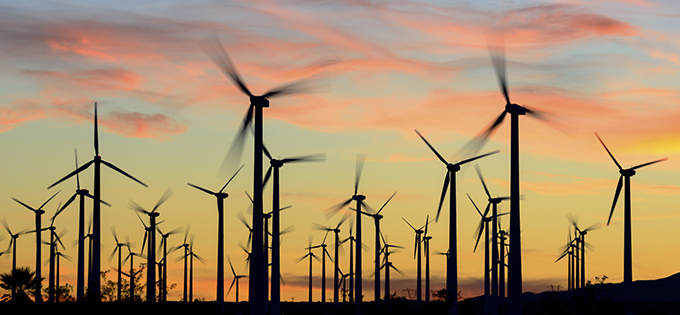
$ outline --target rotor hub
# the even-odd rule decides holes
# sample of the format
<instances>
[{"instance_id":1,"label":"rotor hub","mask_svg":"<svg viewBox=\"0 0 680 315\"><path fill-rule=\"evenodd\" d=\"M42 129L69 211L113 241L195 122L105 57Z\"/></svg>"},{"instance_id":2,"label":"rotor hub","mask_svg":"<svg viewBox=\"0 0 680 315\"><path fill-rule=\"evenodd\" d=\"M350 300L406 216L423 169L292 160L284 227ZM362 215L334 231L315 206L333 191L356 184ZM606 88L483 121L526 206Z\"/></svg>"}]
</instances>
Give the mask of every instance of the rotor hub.
<instances>
[{"instance_id":1,"label":"rotor hub","mask_svg":"<svg viewBox=\"0 0 680 315\"><path fill-rule=\"evenodd\" d=\"M520 105L514 104L508 103L510 104L506 104L505 108L508 113L518 115L525 115L526 113L526 109Z\"/></svg>"},{"instance_id":2,"label":"rotor hub","mask_svg":"<svg viewBox=\"0 0 680 315\"><path fill-rule=\"evenodd\" d=\"M448 163L447 166L447 170L454 172L456 172L460 170L461 169L459 165L450 163Z\"/></svg>"},{"instance_id":3,"label":"rotor hub","mask_svg":"<svg viewBox=\"0 0 680 315\"><path fill-rule=\"evenodd\" d=\"M274 167L275 167L279 168L283 166L283 162L281 160L273 159L270 162L270 164Z\"/></svg>"},{"instance_id":4,"label":"rotor hub","mask_svg":"<svg viewBox=\"0 0 680 315\"><path fill-rule=\"evenodd\" d=\"M151 217L155 217L154 218L159 216L161 214L157 212L153 212L149 213L150 218Z\"/></svg>"},{"instance_id":5,"label":"rotor hub","mask_svg":"<svg viewBox=\"0 0 680 315\"><path fill-rule=\"evenodd\" d=\"M619 171L621 175L630 177L635 175L636 173L637 172L633 169L623 169Z\"/></svg>"},{"instance_id":6,"label":"rotor hub","mask_svg":"<svg viewBox=\"0 0 680 315\"><path fill-rule=\"evenodd\" d=\"M362 201L366 199L367 198L363 195L356 195L352 196L352 199L358 201Z\"/></svg>"},{"instance_id":7,"label":"rotor hub","mask_svg":"<svg viewBox=\"0 0 680 315\"><path fill-rule=\"evenodd\" d=\"M264 108L265 107L269 107L269 100L261 96L251 96L250 99L251 105L254 106L259 106Z\"/></svg>"},{"instance_id":8,"label":"rotor hub","mask_svg":"<svg viewBox=\"0 0 680 315\"><path fill-rule=\"evenodd\" d=\"M376 220L379 220L383 218L383 216L378 214L375 214L374 217Z\"/></svg>"},{"instance_id":9,"label":"rotor hub","mask_svg":"<svg viewBox=\"0 0 680 315\"><path fill-rule=\"evenodd\" d=\"M46 211L39 209L35 211L36 214L41 215L45 213L45 212Z\"/></svg>"}]
</instances>

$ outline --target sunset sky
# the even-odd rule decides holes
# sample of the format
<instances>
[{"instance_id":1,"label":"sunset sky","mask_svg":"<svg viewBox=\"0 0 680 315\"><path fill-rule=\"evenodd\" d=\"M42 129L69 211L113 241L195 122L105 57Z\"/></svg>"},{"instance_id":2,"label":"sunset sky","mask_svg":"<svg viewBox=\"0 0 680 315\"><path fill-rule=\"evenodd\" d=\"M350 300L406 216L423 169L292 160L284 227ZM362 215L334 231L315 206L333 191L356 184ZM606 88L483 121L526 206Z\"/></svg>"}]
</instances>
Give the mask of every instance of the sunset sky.
<instances>
[{"instance_id":1,"label":"sunset sky","mask_svg":"<svg viewBox=\"0 0 680 315\"><path fill-rule=\"evenodd\" d=\"M102 270L117 266L105 260L116 246L109 228L115 226L120 237L129 236L139 252L144 229L128 205L131 200L150 209L169 186L176 193L160 209L163 232L191 223L196 253L208 261L195 264L195 297L215 300L217 214L214 197L187 186L186 182L217 191L226 181L216 176L249 103L197 45L211 31L216 32L254 95L313 74L327 78L315 93L274 98L264 112L264 141L275 158L326 153L327 162L286 165L281 170L282 206L293 205L282 214L282 228L294 225L295 231L282 237L282 300L307 300L307 261L295 263L306 251L310 234L315 244L324 238L323 232L312 230L313 223L336 226L342 215L326 218L328 208L352 196L356 154L367 156L359 190L376 210L397 190L397 194L383 211L382 229L389 242L407 247L389 257L405 276L392 273L392 290L415 289L416 263L412 256L414 234L401 218L419 226L435 215L446 169L414 132L417 128L450 162L465 158L456 152L500 115L505 104L489 56L485 34L504 26L510 100L544 112L556 123L550 125L529 117L520 117L523 291L544 292L549 284L566 286L566 261L554 262L567 239L569 214L579 217L582 228L600 222L603 226L586 237L595 249L587 253L587 279L607 275L612 283L623 281L623 202L620 198L610 226L606 225L619 172L593 133L597 132L624 168L666 157L670 160L640 170L632 179L634 280L663 278L678 272L679 249L672 245L680 215L676 205L680 202L680 79L680 5L673 1L624 0L598 1L391 1L346 0L332 1L41 1L0 3L0 209L13 231L34 227L33 214L12 200L12 196L36 208L59 189L63 191L45 207L44 226L59 205L73 194L77 183L72 178L49 191L45 188L73 170L75 148L81 165L93 158L93 102L99 103L100 155L150 186L146 188L106 168L102 168L102 198L114 206L102 208ZM484 192L472 166L458 173L459 283L463 298L482 294L483 246L473 253L473 235L480 218L464 194L468 192L480 207L486 205ZM250 202L243 192L252 190L252 137L248 138L242 161L247 166L227 188L225 249L238 273L245 273L245 255L237 245L248 240L248 230L235 218L238 211L246 214ZM501 150L499 154L478 160L492 195L509 195L509 118L493 135L482 151ZM73 261L62 261L61 281L76 285L77 204L73 205L57 218L54 225L69 232L62 238ZM439 221L430 225L431 249L446 252L449 211L445 206ZM373 273L374 224L364 218L364 276ZM19 237L17 265L35 267L35 236ZM182 265L174 252L168 280L179 285L168 298L177 301L182 295ZM444 288L445 257L432 254L432 290ZM93 170L87 170L80 177L83 187L93 189ZM0 272L11 270L11 254L0 257ZM373 279L364 279L364 296L372 301ZM265 211L271 211L271 186L264 192ZM181 245L183 233L169 237L171 245ZM241 299L247 299L247 281L241 281ZM346 246L340 269L348 271ZM328 288L332 288L332 268L327 265ZM233 278L228 268L224 275L227 289ZM321 264L315 261L314 277L320 276ZM10 242L5 231L0 249ZM347 221L340 236L348 237ZM43 259L48 258L48 246L43 246Z\"/></svg>"}]
</instances>

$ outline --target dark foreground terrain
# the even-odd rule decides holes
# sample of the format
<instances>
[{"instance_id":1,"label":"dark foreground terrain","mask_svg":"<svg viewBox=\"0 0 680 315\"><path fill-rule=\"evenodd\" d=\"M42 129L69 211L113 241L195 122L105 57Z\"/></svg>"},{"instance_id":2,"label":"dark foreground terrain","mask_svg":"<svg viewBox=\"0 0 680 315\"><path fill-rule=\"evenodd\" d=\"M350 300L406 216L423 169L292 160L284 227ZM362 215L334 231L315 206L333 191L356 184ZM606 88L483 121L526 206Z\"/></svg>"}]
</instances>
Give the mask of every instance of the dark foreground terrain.
<instances>
[{"instance_id":1,"label":"dark foreground terrain","mask_svg":"<svg viewBox=\"0 0 680 315\"><path fill-rule=\"evenodd\" d=\"M629 285L605 283L590 284L583 288L571 291L549 291L537 294L525 292L522 297L523 303L523 314L549 314L553 315L570 314L604 314L608 315L629 314L643 315L680 314L680 273L662 279L636 281ZM107 302L96 304L67 302L54 304L44 303L39 307L34 303L23 304L7 302L0 304L0 314L24 315L33 314L64 314L113 315L160 314L164 315L185 314L221 314L217 302L200 302L188 303L178 302L156 303L123 303ZM384 301L361 303L360 314L393 315L438 314L447 314L448 304L444 302L418 303L404 298ZM316 314L357 314L355 306L341 303L336 306L332 303L282 302L281 307L283 314L309 315ZM459 314L484 314L484 296L459 301ZM249 314L249 306L248 302L234 303L224 303L224 314ZM507 314L507 309L503 301L500 306L500 314Z\"/></svg>"}]
</instances>

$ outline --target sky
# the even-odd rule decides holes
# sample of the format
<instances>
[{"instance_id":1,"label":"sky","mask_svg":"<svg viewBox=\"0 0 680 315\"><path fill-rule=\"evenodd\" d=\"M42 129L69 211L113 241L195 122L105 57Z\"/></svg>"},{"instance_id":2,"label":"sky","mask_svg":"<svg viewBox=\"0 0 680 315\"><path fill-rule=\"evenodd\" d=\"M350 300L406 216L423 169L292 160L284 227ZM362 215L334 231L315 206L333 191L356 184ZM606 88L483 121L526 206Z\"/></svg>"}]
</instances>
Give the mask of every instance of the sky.
<instances>
[{"instance_id":1,"label":"sky","mask_svg":"<svg viewBox=\"0 0 680 315\"><path fill-rule=\"evenodd\" d=\"M62 190L46 207L45 227L59 205L70 197L77 186L73 178L47 191L47 187L74 169L74 148L81 165L93 157L93 102L99 102L100 156L149 185L147 189L107 168L102 171L102 199L113 205L102 209L102 269L117 267L115 260L105 261L116 245L109 227L141 248L143 227L128 205L131 200L150 209L168 187L175 195L159 208L163 232L190 224L196 253L207 261L195 264L195 297L215 300L217 216L214 198L188 186L187 182L216 191L227 181L217 173L248 107L248 100L199 48L199 42L214 30L244 79L255 95L308 76L322 77L320 88L303 94L274 98L264 112L264 141L275 158L326 153L326 162L285 165L281 170L281 205L293 207L282 213L282 227L295 226L282 240L282 300L307 300L307 261L295 263L306 251L310 234L317 245L325 233L311 229L314 223L334 227L343 215L328 216L328 209L352 196L356 154L367 154L359 190L377 210L396 190L397 194L383 211L382 230L389 242L406 248L389 257L405 276L392 273L392 289L400 295L415 287L416 262L412 256L414 234L402 218L418 226L436 215L445 168L413 130L418 129L449 162L464 159L459 149L496 119L505 106L487 49L500 43L494 34L503 29L511 101L545 113L551 124L526 116L520 118L523 291L542 292L551 284L566 287L566 261L555 262L569 235L567 215L578 217L581 228L601 222L602 228L588 234L587 280L606 275L612 283L623 281L623 204L620 198L610 225L606 226L619 173L593 132L597 132L624 168L667 157L667 161L640 169L632 179L633 231L633 279L659 279L676 273L680 251L668 244L680 215L674 207L678 202L680 166L680 91L677 86L680 68L679 5L673 1L623 0L599 1L210 1L188 1L62 1L0 2L0 180L0 214L14 231L35 227L32 213L13 201L13 197L35 207ZM472 166L457 174L459 283L463 298L482 294L483 246L473 253L473 235L480 218L465 193L485 207L485 194ZM245 273L246 254L237 245L248 240L248 230L236 218L239 211L248 217L247 191L252 191L252 138L248 138L242 161L244 169L225 190L230 196L225 203L225 249L239 274ZM478 161L493 196L509 195L509 123L505 121L482 150L501 152ZM61 282L76 283L77 208L73 205L54 220L73 262L62 261ZM445 286L445 258L433 251L446 251L449 213L445 206L438 221L430 224L432 290ZM18 239L17 265L35 267L35 237L29 234ZM364 275L372 274L374 227L364 218ZM168 300L181 299L182 265L177 252L170 254L169 281L178 284ZM93 189L93 171L82 172L81 186ZM11 269L11 254L0 257L0 271ZM364 279L364 296L372 300L372 278ZM320 287L321 264L314 261L315 288ZM271 186L264 191L265 212L271 209ZM183 232L169 237L170 246L182 244ZM345 272L349 258L346 247L340 268ZM241 281L241 299L247 298L247 281ZM327 288L332 287L332 268L327 266ZM227 289L233 280L229 269L224 273ZM347 238L349 220L342 225L341 237Z\"/></svg>"}]
</instances>

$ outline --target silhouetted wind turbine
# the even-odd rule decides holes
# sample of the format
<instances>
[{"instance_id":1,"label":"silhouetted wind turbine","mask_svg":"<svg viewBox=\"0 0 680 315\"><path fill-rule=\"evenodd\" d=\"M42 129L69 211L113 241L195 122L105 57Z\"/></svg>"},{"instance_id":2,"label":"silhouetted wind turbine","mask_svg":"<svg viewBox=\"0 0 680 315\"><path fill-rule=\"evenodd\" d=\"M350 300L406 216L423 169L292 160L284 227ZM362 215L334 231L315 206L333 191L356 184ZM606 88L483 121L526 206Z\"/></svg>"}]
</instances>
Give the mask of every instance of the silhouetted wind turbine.
<instances>
[{"instance_id":1,"label":"silhouetted wind turbine","mask_svg":"<svg viewBox=\"0 0 680 315\"><path fill-rule=\"evenodd\" d=\"M578 233L578 238L581 245L580 250L581 248L581 257L580 255L581 266L580 270L581 274L581 281L580 286L585 288L585 248L587 247L592 250L592 245L588 244L585 240L585 236L591 231L598 229L601 227L600 223L594 224L585 229L581 230L578 226L578 219L570 215L569 214L568 219Z\"/></svg>"},{"instance_id":2,"label":"silhouetted wind turbine","mask_svg":"<svg viewBox=\"0 0 680 315\"><path fill-rule=\"evenodd\" d=\"M253 224L254 232L252 248L262 248L263 244L262 221L263 212L262 193L262 178L263 116L262 112L264 107L269 107L269 98L299 93L309 89L310 80L300 80L269 91L262 95L258 96L252 94L239 74L215 33L211 32L200 44L201 48L212 60L250 100L248 111L225 160L227 164L235 158L240 159L247 130L254 117L254 174L253 187L254 199ZM264 259L264 253L260 250L254 250L251 263L249 293L250 306L252 314L265 314L267 310L266 273L267 263Z\"/></svg>"},{"instance_id":3,"label":"silhouetted wind turbine","mask_svg":"<svg viewBox=\"0 0 680 315\"><path fill-rule=\"evenodd\" d=\"M344 215L335 228L327 227L315 223L313 226L313 229L325 231L330 232L334 232L335 236L335 256L334 265L335 263L334 272L334 302L336 305L339 301L339 280L340 282L339 275L340 270L339 267L339 256L340 242L339 235L340 231L339 226L349 217Z\"/></svg>"},{"instance_id":4,"label":"silhouetted wind turbine","mask_svg":"<svg viewBox=\"0 0 680 315\"><path fill-rule=\"evenodd\" d=\"M57 246L60 245L65 249L64 245L61 241L61 237L68 231L64 230L59 236L56 232L56 229L53 224L55 218L58 213L56 213L52 218L50 227L44 228L40 231L50 231L50 242L43 241L42 243L50 246L49 257L45 262L45 264L49 264L48 283L48 301L52 304L55 300L55 279L56 273L55 269L56 265L56 254L58 249ZM31 231L27 233L35 232L36 231Z\"/></svg>"},{"instance_id":5,"label":"silhouetted wind turbine","mask_svg":"<svg viewBox=\"0 0 680 315\"><path fill-rule=\"evenodd\" d=\"M174 234L180 233L183 229L180 227L175 229L165 234L161 230L159 227L156 227L157 231L158 231L162 238L159 250L162 249L163 256L162 260L165 264L162 269L162 275L159 275L162 284L161 289L161 293L162 301L165 302L167 301L167 256L168 252L167 247L167 238ZM171 250L174 251L174 249Z\"/></svg>"},{"instance_id":6,"label":"silhouetted wind turbine","mask_svg":"<svg viewBox=\"0 0 680 315\"><path fill-rule=\"evenodd\" d=\"M511 199L508 197L492 197L485 182L479 166L475 164L475 169L486 193L488 200L487 211L491 205L492 212L491 217L491 223L492 229L491 233L492 237L491 250L491 261L493 265L491 268L491 311L494 315L498 313L498 264L498 245L496 236L498 232L498 227L497 220L499 216L498 211L498 206L502 201Z\"/></svg>"},{"instance_id":7,"label":"silhouetted wind turbine","mask_svg":"<svg viewBox=\"0 0 680 315\"><path fill-rule=\"evenodd\" d=\"M493 215L489 216L489 211L492 204L495 210L497 203L493 203L501 201L496 199L499 199L503 200L508 198L490 198L484 213L481 212L469 195L467 195L481 218L480 222L475 232L476 240L475 246L473 252L475 252L482 234L485 233L484 276L485 313L489 314L493 311L496 313L497 308L493 309L495 302L490 300L492 299L490 292L490 281L489 274L491 270L489 265L490 259L490 247L489 225L492 224L495 218L509 213ZM484 183L480 172L479 174L483 184Z\"/></svg>"},{"instance_id":8,"label":"silhouetted wind turbine","mask_svg":"<svg viewBox=\"0 0 680 315\"><path fill-rule=\"evenodd\" d=\"M391 196L375 214L371 214L366 212L361 213L368 215L374 219L376 235L375 236L375 262L374 260L375 267L374 276L375 274L374 297L374 301L380 300L380 252L381 248L380 239L381 234L380 227L380 220L384 217L380 213L394 196L398 193L395 191Z\"/></svg>"},{"instance_id":9,"label":"silhouetted wind turbine","mask_svg":"<svg viewBox=\"0 0 680 315\"><path fill-rule=\"evenodd\" d=\"M116 252L118 252L118 272L117 295L117 301L120 302L121 300L122 286L121 288L122 278L122 252L121 247L125 246L129 247L130 245L129 241L124 243L119 240L116 233L115 227L111 225L111 231L115 241L116 241L116 245L114 249L106 261L111 261Z\"/></svg>"},{"instance_id":10,"label":"silhouetted wind turbine","mask_svg":"<svg viewBox=\"0 0 680 315\"><path fill-rule=\"evenodd\" d=\"M224 201L229 195L223 191L240 171L243 167L242 165L217 193L204 188L188 183L186 184L216 197L217 199L218 221L218 227L217 272L217 284L216 293L217 301L221 304L220 309L224 301Z\"/></svg>"},{"instance_id":11,"label":"silhouetted wind turbine","mask_svg":"<svg viewBox=\"0 0 680 315\"><path fill-rule=\"evenodd\" d=\"M499 259L499 267L500 265L499 274L499 281L498 285L499 289L499 298L505 298L505 288L506 290L505 281L506 277L505 276L505 271L506 267L505 260L506 255L505 251L505 247L509 245L506 242L508 233L504 230L501 229L500 218L498 218L498 227L499 231L497 236L500 241L499 252L500 250Z\"/></svg>"},{"instance_id":12,"label":"silhouetted wind turbine","mask_svg":"<svg viewBox=\"0 0 680 315\"><path fill-rule=\"evenodd\" d=\"M390 268L393 269L403 276L403 273L395 267L393 266L392 262L389 261L389 257L392 253L396 253L398 251L390 251L390 248L396 248L403 249L404 247L396 245L390 244L384 239L382 232L381 231L380 235L382 239L383 245L381 252L383 252L384 262L380 269L385 269L385 299L390 299L391 294L390 283Z\"/></svg>"},{"instance_id":13,"label":"silhouetted wind turbine","mask_svg":"<svg viewBox=\"0 0 680 315\"><path fill-rule=\"evenodd\" d=\"M326 271L325 264L325 259L326 255L333 263L333 260L326 248L327 248L327 244L325 244L327 237L329 231L327 231L321 244L314 246L311 247L312 249L317 248L321 248L322 250L322 261L321 292L321 303L325 303L326 297L325 299L326 293L326 286L325 269Z\"/></svg>"},{"instance_id":14,"label":"silhouetted wind turbine","mask_svg":"<svg viewBox=\"0 0 680 315\"><path fill-rule=\"evenodd\" d=\"M16 270L16 243L18 238L22 235L27 233L28 229L25 229L15 234L13 234L7 223L5 219L4 218L0 221L9 234L11 238L9 243L8 250L11 248L12 250L12 257L13 255L12 264L12 270Z\"/></svg>"},{"instance_id":15,"label":"silhouetted wind turbine","mask_svg":"<svg viewBox=\"0 0 680 315\"><path fill-rule=\"evenodd\" d=\"M227 297L228 296L232 288L236 285L235 302L238 303L239 301L239 279L242 278L246 278L249 276L245 275L237 275L234 270L232 263L229 257L230 256L227 256L232 273L234 277L234 279L231 284L227 293Z\"/></svg>"},{"instance_id":16,"label":"silhouetted wind turbine","mask_svg":"<svg viewBox=\"0 0 680 315\"><path fill-rule=\"evenodd\" d=\"M184 253L180 260L184 259L184 277L183 300L186 304L187 300L188 286L188 282L187 275L188 277L187 261L189 248L190 244L187 241L188 236L191 225L187 224L185 231L185 234L183 244L177 247L176 246L176 250L184 248Z\"/></svg>"},{"instance_id":17,"label":"silhouetted wind turbine","mask_svg":"<svg viewBox=\"0 0 680 315\"><path fill-rule=\"evenodd\" d=\"M312 258L314 258L318 261L320 262L320 260L312 251L313 248L312 243L312 238L310 235L309 240L309 245L306 249L308 250L308 253L301 257L295 260L297 264L306 258L309 257L309 285L308 302L312 302L312 287L313 289L312 280Z\"/></svg>"},{"instance_id":18,"label":"silhouetted wind turbine","mask_svg":"<svg viewBox=\"0 0 680 315\"><path fill-rule=\"evenodd\" d=\"M347 200L329 209L330 210L329 214L332 215L336 213L353 201L356 201L356 220L355 257L355 261L354 265L356 269L354 273L356 280L354 284L354 302L359 303L363 300L362 285L362 253L361 248L363 248L362 240L361 223L362 205L370 211L370 208L364 201L367 197L358 194L358 187L365 160L365 155L357 155L355 178L354 195Z\"/></svg>"},{"instance_id":19,"label":"silhouetted wind turbine","mask_svg":"<svg viewBox=\"0 0 680 315\"><path fill-rule=\"evenodd\" d=\"M353 225L350 217L349 230L349 237L341 241L342 245L343 244L348 241L350 242L349 257L349 273L347 274L349 277L349 302L353 304L353 297L354 299L353 291L354 285L353 287L354 275L354 262L353 258L354 248L353 244L356 240L352 234L352 229Z\"/></svg>"},{"instance_id":20,"label":"silhouetted wind turbine","mask_svg":"<svg viewBox=\"0 0 680 315\"><path fill-rule=\"evenodd\" d=\"M95 155L94 159L85 164L48 187L48 189L81 172L88 168L90 165L94 164L94 191L93 214L93 218L92 241L94 245L91 260L91 268L88 281L88 294L90 294L90 300L100 302L100 295L101 279L100 275L101 269L101 256L100 252L101 238L100 228L101 217L100 208L101 196L100 185L101 181L100 172L100 166L102 164L137 182L147 188L148 186L109 162L103 160L99 154L98 130L97 111L97 104L95 101L94 106L94 143Z\"/></svg>"},{"instance_id":21,"label":"silhouetted wind turbine","mask_svg":"<svg viewBox=\"0 0 680 315\"><path fill-rule=\"evenodd\" d=\"M444 159L424 137L417 129L415 131L437 157L441 161L446 165L447 170L436 217L436 222L438 220L448 187L450 191L449 194L450 197L449 202L450 213L449 218L449 253L452 253L447 261L446 286L447 291L456 295L449 295L455 297L450 301L452 313L457 314L457 301L456 297L458 292L457 277L457 214L456 173L461 170L461 165L465 164L486 156L498 153L498 150L477 156L455 163L450 163Z\"/></svg>"},{"instance_id":22,"label":"silhouetted wind turbine","mask_svg":"<svg viewBox=\"0 0 680 315\"><path fill-rule=\"evenodd\" d=\"M60 260L62 257L67 260L70 261L72 260L71 257L62 253L57 249L56 254L55 252L56 266L56 278L55 283L56 291L55 289L56 297L55 301L59 303L59 299L60 295L59 296L60 289L59 291L60 285Z\"/></svg>"},{"instance_id":23,"label":"silhouetted wind turbine","mask_svg":"<svg viewBox=\"0 0 680 315\"><path fill-rule=\"evenodd\" d=\"M146 210L132 200L130 200L129 208L138 212L144 213L148 215L150 220L149 228L149 232L147 262L147 302L155 302L156 292L155 294L156 273L155 267L156 261L155 257L156 245L156 235L155 231L156 227L156 219L159 215L159 213L155 211L169 198L173 195L172 191L168 188L150 212Z\"/></svg>"},{"instance_id":24,"label":"silhouetted wind turbine","mask_svg":"<svg viewBox=\"0 0 680 315\"><path fill-rule=\"evenodd\" d=\"M133 261L135 256L140 256L138 257L144 258L144 256L140 254L135 253L131 251L130 245L127 245L129 253L127 257L124 259L123 264L130 258L130 270L129 274L125 274L123 271L120 272L130 277L129 284L129 302L135 302L135 276L144 270L140 268L138 271L134 271L134 265Z\"/></svg>"},{"instance_id":25,"label":"silhouetted wind turbine","mask_svg":"<svg viewBox=\"0 0 680 315\"><path fill-rule=\"evenodd\" d=\"M520 315L522 311L521 297L522 291L522 267L520 234L521 230L520 211L519 147L519 116L529 115L540 120L547 121L544 113L510 102L507 84L504 45L502 41L497 46L489 45L490 54L498 79L500 88L506 102L504 110L492 124L470 142L471 151L476 153L488 139L496 128L501 124L508 113L511 117L510 148L510 194L511 198L510 213L510 248L508 281L509 315Z\"/></svg>"},{"instance_id":26,"label":"silhouetted wind turbine","mask_svg":"<svg viewBox=\"0 0 680 315\"><path fill-rule=\"evenodd\" d=\"M617 186L607 225L609 225L619 196L625 179L624 206L624 279L623 283L628 284L632 283L632 225L630 181L630 178L636 174L636 169L667 160L669 158L665 158L642 164L627 169L623 169L606 146L597 133L594 133L602 144L618 168L620 175Z\"/></svg>"},{"instance_id":27,"label":"silhouetted wind turbine","mask_svg":"<svg viewBox=\"0 0 680 315\"><path fill-rule=\"evenodd\" d=\"M266 173L262 186L264 188L273 172L273 189L272 210L271 214L263 214L265 223L264 227L267 228L267 219L270 215L272 220L272 256L271 261L272 267L271 284L271 307L270 314L275 315L280 314L280 227L280 194L279 175L280 169L284 164L303 162L325 162L325 154L320 154L280 159L274 159L264 145L262 145L263 152L270 161L270 166ZM267 248L267 234L265 230L264 236L265 248ZM265 256L264 261L268 261L267 256L267 251L265 250Z\"/></svg>"},{"instance_id":28,"label":"silhouetted wind turbine","mask_svg":"<svg viewBox=\"0 0 680 315\"><path fill-rule=\"evenodd\" d=\"M189 271L189 301L193 303L193 262L194 258L198 259L201 263L205 264L205 259L194 253L193 250L194 235L190 235L190 243L188 255L180 258L181 259L185 257L189 257L190 258L189 263L190 264Z\"/></svg>"},{"instance_id":29,"label":"silhouetted wind turbine","mask_svg":"<svg viewBox=\"0 0 680 315\"><path fill-rule=\"evenodd\" d=\"M416 258L417 254L417 279L416 298L417 302L422 302L422 277L421 266L422 250L421 246L422 240L422 235L427 229L429 222L429 214L426 219L426 224L421 227L417 229L410 224L407 220L402 217L403 220L412 228L415 233L414 258ZM422 229L425 228L425 231Z\"/></svg>"},{"instance_id":30,"label":"silhouetted wind turbine","mask_svg":"<svg viewBox=\"0 0 680 315\"><path fill-rule=\"evenodd\" d=\"M85 247L84 243L85 237L85 197L88 197L94 200L94 196L91 195L87 189L80 189L79 173L76 173L77 187L75 192L62 207L59 212L63 211L67 207L75 200L76 196L80 196L79 201L80 206L79 209L79 220L78 243L78 267L76 301L80 301L83 297L85 284L84 280L85 268L84 259L85 261ZM77 150L75 150L75 155L76 171L78 168ZM100 199L100 203L101 203L110 207L110 204Z\"/></svg>"},{"instance_id":31,"label":"silhouetted wind turbine","mask_svg":"<svg viewBox=\"0 0 680 315\"><path fill-rule=\"evenodd\" d=\"M571 231L568 232L567 242L565 245L561 246L559 251L561 252L560 256L556 259L555 263L556 263L566 256L569 255L568 266L568 277L567 282L568 286L567 290L570 291L574 289L574 278L575 272L574 274L575 256L574 251L576 246L574 244L575 240L571 238Z\"/></svg>"},{"instance_id":32,"label":"silhouetted wind turbine","mask_svg":"<svg viewBox=\"0 0 680 315\"><path fill-rule=\"evenodd\" d=\"M35 213L35 228L34 232L36 233L36 268L35 275L36 279L41 279L41 233L42 229L41 222L41 216L46 212L42 208L60 192L58 192L53 195L46 201L37 209L35 209L20 201L15 198L11 198L15 201ZM41 287L41 283L37 283L39 284L35 287L34 295L35 301L39 303L42 302Z\"/></svg>"}]
</instances>

